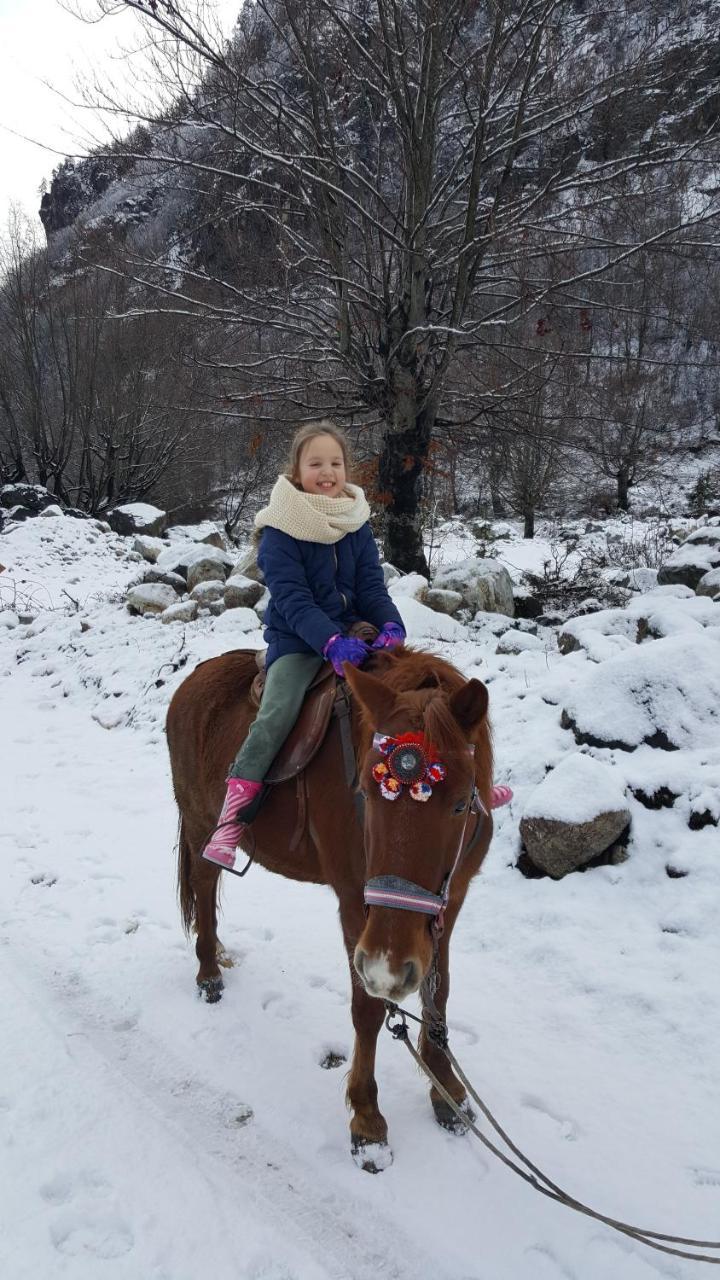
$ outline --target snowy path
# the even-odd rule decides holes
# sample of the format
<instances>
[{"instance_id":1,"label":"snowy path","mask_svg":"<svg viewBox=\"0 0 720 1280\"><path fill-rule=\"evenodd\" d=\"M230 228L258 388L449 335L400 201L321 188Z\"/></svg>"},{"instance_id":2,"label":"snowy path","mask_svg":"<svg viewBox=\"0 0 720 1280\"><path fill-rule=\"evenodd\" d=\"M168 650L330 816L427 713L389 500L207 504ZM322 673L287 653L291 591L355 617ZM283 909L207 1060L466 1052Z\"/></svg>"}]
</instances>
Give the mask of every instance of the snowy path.
<instances>
[{"instance_id":1,"label":"snowy path","mask_svg":"<svg viewBox=\"0 0 720 1280\"><path fill-rule=\"evenodd\" d=\"M193 950L181 933L174 893L175 815L161 725L169 692L198 659L234 643L228 632L189 630L189 664L157 690L152 677L177 647L177 634L100 601L82 635L77 617L53 613L46 626L0 635L0 857L4 880L0 902L0 1276L5 1280L371 1280L640 1280L658 1276L689 1280L704 1268L656 1255L542 1199L487 1157L478 1144L443 1133L432 1120L425 1087L400 1046L381 1036L377 1078L395 1155L393 1167L376 1179L360 1173L350 1160L343 1073L319 1067L328 1050L348 1056L352 1040L346 972L333 896L328 891L272 877L259 870L225 888L221 936L234 961L221 1004L209 1007L195 997ZM502 810L488 864L469 894L453 943L452 1044L466 1070L516 1141L560 1183L598 1208L658 1230L713 1237L720 1217L720 1108L717 1101L719 940L717 830L689 833L681 810L650 812L633 803L634 837L629 862L554 881L524 880L512 866L517 853L517 811ZM490 682L501 781L511 780L519 799L568 748L550 695L559 678L572 679L578 663L549 654L498 659L491 643L467 638L450 656ZM93 716L114 706L136 709L130 717L106 715L107 730ZM664 873L672 853L689 871L680 881ZM642 771L644 756L638 751L615 762Z\"/></svg>"}]
</instances>

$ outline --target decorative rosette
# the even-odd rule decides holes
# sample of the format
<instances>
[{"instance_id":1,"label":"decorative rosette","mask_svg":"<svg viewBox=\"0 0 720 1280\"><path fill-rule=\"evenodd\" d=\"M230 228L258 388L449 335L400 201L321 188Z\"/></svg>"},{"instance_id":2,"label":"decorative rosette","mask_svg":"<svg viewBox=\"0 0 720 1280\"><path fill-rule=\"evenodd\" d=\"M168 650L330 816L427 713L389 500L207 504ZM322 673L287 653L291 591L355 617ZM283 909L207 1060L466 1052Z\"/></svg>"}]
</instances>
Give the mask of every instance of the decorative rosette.
<instances>
[{"instance_id":1,"label":"decorative rosette","mask_svg":"<svg viewBox=\"0 0 720 1280\"><path fill-rule=\"evenodd\" d=\"M419 733L407 733L397 737L375 734L372 745L385 757L372 768L373 777L379 785L383 799L396 800L405 785L413 799L424 803L430 798L434 785L445 780L447 773L445 765L432 757L436 749Z\"/></svg>"}]
</instances>

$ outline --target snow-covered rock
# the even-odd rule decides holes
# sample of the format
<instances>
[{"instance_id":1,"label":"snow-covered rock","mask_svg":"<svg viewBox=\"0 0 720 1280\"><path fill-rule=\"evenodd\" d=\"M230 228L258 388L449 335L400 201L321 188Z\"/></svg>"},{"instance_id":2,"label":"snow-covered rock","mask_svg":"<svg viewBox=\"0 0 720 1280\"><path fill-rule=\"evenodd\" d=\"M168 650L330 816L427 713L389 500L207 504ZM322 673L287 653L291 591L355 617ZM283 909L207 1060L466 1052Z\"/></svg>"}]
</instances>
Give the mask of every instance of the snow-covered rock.
<instances>
[{"instance_id":1,"label":"snow-covered rock","mask_svg":"<svg viewBox=\"0 0 720 1280\"><path fill-rule=\"evenodd\" d=\"M614 770L607 765L581 753L574 753L561 761L530 794L525 804L520 823L520 832L526 851L535 865L556 879L585 864L607 850L629 826L630 816L623 789Z\"/></svg>"},{"instance_id":2,"label":"snow-covered rock","mask_svg":"<svg viewBox=\"0 0 720 1280\"><path fill-rule=\"evenodd\" d=\"M408 595L395 596L395 602L403 621L409 640L446 640L450 641L461 640L466 637L466 630L458 621L444 614L436 613L418 600Z\"/></svg>"},{"instance_id":3,"label":"snow-covered rock","mask_svg":"<svg viewBox=\"0 0 720 1280\"><path fill-rule=\"evenodd\" d=\"M233 562L231 566L231 576L242 576L259 582L264 585L264 577L257 562L258 548L253 542L239 559Z\"/></svg>"},{"instance_id":4,"label":"snow-covered rock","mask_svg":"<svg viewBox=\"0 0 720 1280\"><path fill-rule=\"evenodd\" d=\"M694 590L707 572L720 566L720 530L707 526L697 530L679 546L660 569L658 575L658 584L681 583Z\"/></svg>"},{"instance_id":5,"label":"snow-covered rock","mask_svg":"<svg viewBox=\"0 0 720 1280\"><path fill-rule=\"evenodd\" d=\"M34 515L38 514L46 507L56 504L56 497L50 493L43 486L19 483L15 484L6 484L0 488L0 506L7 509L22 507L30 514Z\"/></svg>"},{"instance_id":6,"label":"snow-covered rock","mask_svg":"<svg viewBox=\"0 0 720 1280\"><path fill-rule=\"evenodd\" d=\"M191 594L195 587L204 582L219 582L223 589L227 574L227 565L212 557L204 555L195 560L189 565L187 573L187 587ZM216 550L213 548L203 548L210 551Z\"/></svg>"},{"instance_id":7,"label":"snow-covered rock","mask_svg":"<svg viewBox=\"0 0 720 1280\"><path fill-rule=\"evenodd\" d=\"M201 606L209 606L215 602L223 600L225 588L225 584L223 580L214 579L200 580L190 591L191 599L195 601Z\"/></svg>"},{"instance_id":8,"label":"snow-covered rock","mask_svg":"<svg viewBox=\"0 0 720 1280\"><path fill-rule=\"evenodd\" d=\"M400 577L401 575L400 571L394 565L389 562L383 562L381 566L382 567L385 583L387 585L392 581Z\"/></svg>"},{"instance_id":9,"label":"snow-covered rock","mask_svg":"<svg viewBox=\"0 0 720 1280\"><path fill-rule=\"evenodd\" d=\"M197 617L198 609L198 604L196 600L188 600L184 601L179 601L165 609L161 616L162 623L170 623L174 622L185 623L193 621Z\"/></svg>"},{"instance_id":10,"label":"snow-covered rock","mask_svg":"<svg viewBox=\"0 0 720 1280\"><path fill-rule=\"evenodd\" d=\"M503 633L496 648L496 655L508 655L534 651L542 652L545 646L538 637L528 632L512 628Z\"/></svg>"},{"instance_id":11,"label":"snow-covered rock","mask_svg":"<svg viewBox=\"0 0 720 1280\"><path fill-rule=\"evenodd\" d=\"M245 633L259 630L262 626L257 614L253 609L245 607L240 607L225 610L215 622L213 628L214 632L236 634L240 637Z\"/></svg>"},{"instance_id":12,"label":"snow-covered rock","mask_svg":"<svg viewBox=\"0 0 720 1280\"><path fill-rule=\"evenodd\" d=\"M491 558L470 558L441 571L434 579L433 586L438 589L457 591L461 596L465 607L474 611L494 612L514 616L513 584L508 571L498 560Z\"/></svg>"},{"instance_id":13,"label":"snow-covered rock","mask_svg":"<svg viewBox=\"0 0 720 1280\"><path fill-rule=\"evenodd\" d=\"M658 640L651 644L638 645L595 666L565 695L561 721L564 728L571 728L578 743L632 750L643 743L669 750L717 745L720 721L720 630L707 629L693 636L690 661L686 635Z\"/></svg>"},{"instance_id":14,"label":"snow-covered rock","mask_svg":"<svg viewBox=\"0 0 720 1280\"><path fill-rule=\"evenodd\" d=\"M713 598L720 594L720 567L707 571L701 578L696 587L696 592L698 595L709 596Z\"/></svg>"},{"instance_id":15,"label":"snow-covered rock","mask_svg":"<svg viewBox=\"0 0 720 1280\"><path fill-rule=\"evenodd\" d=\"M453 616L462 608L462 597L459 592L430 587L420 599L429 608L437 612Z\"/></svg>"},{"instance_id":16,"label":"snow-covered rock","mask_svg":"<svg viewBox=\"0 0 720 1280\"><path fill-rule=\"evenodd\" d=\"M0 609L0 628L5 628L9 629L19 626L19 619L17 613L10 609Z\"/></svg>"},{"instance_id":17,"label":"snow-covered rock","mask_svg":"<svg viewBox=\"0 0 720 1280\"><path fill-rule=\"evenodd\" d=\"M161 583L144 583L130 588L127 597L127 606L130 611L142 615L148 615L161 614L164 610L177 602L177 594L174 588Z\"/></svg>"},{"instance_id":18,"label":"snow-covered rock","mask_svg":"<svg viewBox=\"0 0 720 1280\"><path fill-rule=\"evenodd\" d=\"M167 521L167 516L165 512L150 504L139 502L124 504L106 512L106 518L108 523L113 531L124 536L130 536L134 534L145 534L149 536L156 536L164 532Z\"/></svg>"},{"instance_id":19,"label":"snow-covered rock","mask_svg":"<svg viewBox=\"0 0 720 1280\"><path fill-rule=\"evenodd\" d=\"M186 587L185 579L181 575L160 569L156 566L143 572L142 583L160 583L171 587L180 595L184 594Z\"/></svg>"},{"instance_id":20,"label":"snow-covered rock","mask_svg":"<svg viewBox=\"0 0 720 1280\"><path fill-rule=\"evenodd\" d=\"M646 567L634 567L626 569L615 569L606 571L603 576L607 582L614 586L625 588L634 592L646 592L651 590L657 585L658 577L658 569Z\"/></svg>"},{"instance_id":21,"label":"snow-covered rock","mask_svg":"<svg viewBox=\"0 0 720 1280\"><path fill-rule=\"evenodd\" d=\"M234 557L226 551L202 544L189 542L169 547L159 555L156 564L158 568L180 574L186 579L191 567L201 561L208 565L216 565L216 572L210 576L226 578L234 566Z\"/></svg>"},{"instance_id":22,"label":"snow-covered rock","mask_svg":"<svg viewBox=\"0 0 720 1280\"><path fill-rule=\"evenodd\" d=\"M260 582L242 575L233 573L224 583L224 598L225 604L228 608L249 607L254 607L263 595L265 590Z\"/></svg>"},{"instance_id":23,"label":"snow-covered rock","mask_svg":"<svg viewBox=\"0 0 720 1280\"><path fill-rule=\"evenodd\" d=\"M153 537L146 535L141 535L136 537L133 543L133 550L140 554L147 561L154 564L157 560L159 556L167 547L167 543L159 538Z\"/></svg>"},{"instance_id":24,"label":"snow-covered rock","mask_svg":"<svg viewBox=\"0 0 720 1280\"><path fill-rule=\"evenodd\" d=\"M214 521L206 520L194 525L187 525L173 526L167 530L167 537L181 541L191 541L199 544L213 546L221 550L226 550L226 539L220 526Z\"/></svg>"},{"instance_id":25,"label":"snow-covered rock","mask_svg":"<svg viewBox=\"0 0 720 1280\"><path fill-rule=\"evenodd\" d=\"M51 503L41 509L38 513L39 516L44 518L49 517L64 517L64 510L56 503Z\"/></svg>"},{"instance_id":26,"label":"snow-covered rock","mask_svg":"<svg viewBox=\"0 0 720 1280\"><path fill-rule=\"evenodd\" d=\"M389 594L396 600L402 597L411 598L423 602L430 585L428 579L418 573L408 573L391 580L388 587Z\"/></svg>"}]
</instances>

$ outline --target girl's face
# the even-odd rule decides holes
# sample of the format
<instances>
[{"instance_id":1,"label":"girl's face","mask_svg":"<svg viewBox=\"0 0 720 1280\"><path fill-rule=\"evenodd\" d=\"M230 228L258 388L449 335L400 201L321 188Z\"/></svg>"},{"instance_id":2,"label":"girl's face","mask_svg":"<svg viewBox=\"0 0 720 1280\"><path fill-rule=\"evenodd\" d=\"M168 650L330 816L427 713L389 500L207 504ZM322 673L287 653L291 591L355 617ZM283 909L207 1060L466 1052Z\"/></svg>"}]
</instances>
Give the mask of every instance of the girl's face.
<instances>
[{"instance_id":1,"label":"girl's face","mask_svg":"<svg viewBox=\"0 0 720 1280\"><path fill-rule=\"evenodd\" d=\"M343 450L331 435L319 434L306 441L302 449L298 463L298 480L303 491L335 498L342 496L346 482L346 470Z\"/></svg>"}]
</instances>

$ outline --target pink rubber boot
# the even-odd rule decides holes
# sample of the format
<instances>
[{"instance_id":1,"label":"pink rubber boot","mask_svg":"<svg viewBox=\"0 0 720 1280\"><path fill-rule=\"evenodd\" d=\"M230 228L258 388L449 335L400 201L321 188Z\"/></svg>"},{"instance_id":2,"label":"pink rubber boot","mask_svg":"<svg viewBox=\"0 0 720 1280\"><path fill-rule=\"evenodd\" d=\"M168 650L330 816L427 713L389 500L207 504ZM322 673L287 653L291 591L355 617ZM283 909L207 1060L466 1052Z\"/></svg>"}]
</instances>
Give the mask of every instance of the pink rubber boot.
<instances>
[{"instance_id":1,"label":"pink rubber boot","mask_svg":"<svg viewBox=\"0 0 720 1280\"><path fill-rule=\"evenodd\" d=\"M202 853L203 858L227 870L233 871L236 858L236 851L247 825L242 822L241 817L242 811L256 798L262 787L262 783L231 777L227 779L227 789L225 799L215 830L206 845Z\"/></svg>"},{"instance_id":2,"label":"pink rubber boot","mask_svg":"<svg viewBox=\"0 0 720 1280\"><path fill-rule=\"evenodd\" d=\"M505 785L497 784L492 788L491 803L491 808L493 809L501 807L509 803L513 797L513 792L511 788Z\"/></svg>"}]
</instances>

